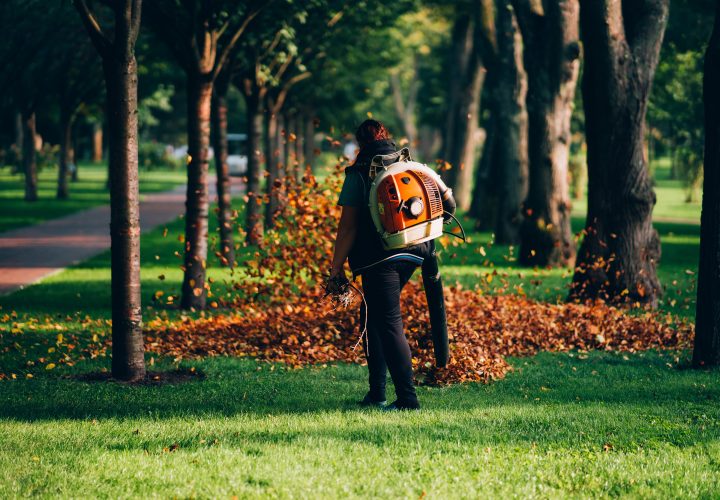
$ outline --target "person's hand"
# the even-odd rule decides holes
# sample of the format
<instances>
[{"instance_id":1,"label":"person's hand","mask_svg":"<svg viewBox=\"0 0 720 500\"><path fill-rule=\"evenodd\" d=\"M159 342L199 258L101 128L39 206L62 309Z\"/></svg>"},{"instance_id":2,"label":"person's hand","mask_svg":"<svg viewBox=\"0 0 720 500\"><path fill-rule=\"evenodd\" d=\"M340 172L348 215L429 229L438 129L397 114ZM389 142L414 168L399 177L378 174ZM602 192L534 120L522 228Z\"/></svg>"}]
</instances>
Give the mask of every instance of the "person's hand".
<instances>
[{"instance_id":1,"label":"person's hand","mask_svg":"<svg viewBox=\"0 0 720 500\"><path fill-rule=\"evenodd\" d=\"M337 267L339 266L334 266L331 268L330 275L330 279L334 278L338 276L345 276L344 268L343 266Z\"/></svg>"},{"instance_id":2,"label":"person's hand","mask_svg":"<svg viewBox=\"0 0 720 500\"><path fill-rule=\"evenodd\" d=\"M341 296L347 293L350 283L346 276L345 277L344 269L336 270L331 270L331 275L325 283L325 289L326 295Z\"/></svg>"}]
</instances>

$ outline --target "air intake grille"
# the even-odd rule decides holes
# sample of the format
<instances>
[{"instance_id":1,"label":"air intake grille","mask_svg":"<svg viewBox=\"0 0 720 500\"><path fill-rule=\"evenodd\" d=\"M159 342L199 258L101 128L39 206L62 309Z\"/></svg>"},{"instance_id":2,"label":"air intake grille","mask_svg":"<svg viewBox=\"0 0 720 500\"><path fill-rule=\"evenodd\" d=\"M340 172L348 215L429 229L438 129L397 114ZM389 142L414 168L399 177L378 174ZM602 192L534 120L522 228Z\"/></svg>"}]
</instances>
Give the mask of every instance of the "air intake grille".
<instances>
[{"instance_id":1,"label":"air intake grille","mask_svg":"<svg viewBox=\"0 0 720 500\"><path fill-rule=\"evenodd\" d=\"M431 213L431 219L434 219L443 215L443 211L442 202L438 186L434 179L422 172L415 172L424 184L428 197L428 201Z\"/></svg>"}]
</instances>

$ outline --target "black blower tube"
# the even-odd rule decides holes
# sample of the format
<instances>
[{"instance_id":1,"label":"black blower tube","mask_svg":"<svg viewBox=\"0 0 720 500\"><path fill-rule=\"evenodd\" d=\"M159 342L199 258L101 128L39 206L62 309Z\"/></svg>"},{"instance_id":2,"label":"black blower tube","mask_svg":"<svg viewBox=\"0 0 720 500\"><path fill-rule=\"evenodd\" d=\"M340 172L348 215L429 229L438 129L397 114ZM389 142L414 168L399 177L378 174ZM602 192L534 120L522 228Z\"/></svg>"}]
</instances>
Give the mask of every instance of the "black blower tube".
<instances>
[{"instance_id":1,"label":"black blower tube","mask_svg":"<svg viewBox=\"0 0 720 500\"><path fill-rule=\"evenodd\" d=\"M438 175L436 180L437 182L441 197L444 213L443 217L446 222L454 215L457 207L456 201L454 198L452 190L446 185Z\"/></svg>"},{"instance_id":2,"label":"black blower tube","mask_svg":"<svg viewBox=\"0 0 720 500\"><path fill-rule=\"evenodd\" d=\"M436 251L434 249L431 256L423 260L422 273L424 287L429 309L431 329L435 358L437 367L445 367L449 359L449 347L447 325L442 281L440 275Z\"/></svg>"}]
</instances>

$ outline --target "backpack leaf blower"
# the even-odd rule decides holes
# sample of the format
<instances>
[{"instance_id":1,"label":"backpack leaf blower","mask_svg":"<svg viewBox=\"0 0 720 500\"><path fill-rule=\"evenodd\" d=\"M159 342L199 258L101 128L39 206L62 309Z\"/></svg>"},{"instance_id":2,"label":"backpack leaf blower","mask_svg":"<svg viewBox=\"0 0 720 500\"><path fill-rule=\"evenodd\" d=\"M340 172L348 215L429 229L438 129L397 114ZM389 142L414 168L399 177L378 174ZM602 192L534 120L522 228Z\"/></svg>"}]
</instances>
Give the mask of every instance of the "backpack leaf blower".
<instances>
[{"instance_id":1,"label":"backpack leaf blower","mask_svg":"<svg viewBox=\"0 0 720 500\"><path fill-rule=\"evenodd\" d=\"M456 205L451 189L447 187L438 174L423 164L411 160L407 147L395 153L375 156L370 167L370 176L372 183L369 194L369 207L372 220L386 250L403 248L438 238L444 233L443 228L444 223L451 218L456 221L462 232L461 240L465 241L464 231L454 215Z\"/></svg>"}]
</instances>

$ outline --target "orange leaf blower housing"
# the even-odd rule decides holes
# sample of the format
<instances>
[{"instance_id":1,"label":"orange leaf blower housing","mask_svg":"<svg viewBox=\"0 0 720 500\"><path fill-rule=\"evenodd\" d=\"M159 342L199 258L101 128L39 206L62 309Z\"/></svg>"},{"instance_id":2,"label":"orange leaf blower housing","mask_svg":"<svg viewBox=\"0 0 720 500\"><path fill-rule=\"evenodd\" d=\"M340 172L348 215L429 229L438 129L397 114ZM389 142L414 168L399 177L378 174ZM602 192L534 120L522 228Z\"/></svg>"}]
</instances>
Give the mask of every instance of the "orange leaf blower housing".
<instances>
[{"instance_id":1,"label":"orange leaf blower housing","mask_svg":"<svg viewBox=\"0 0 720 500\"><path fill-rule=\"evenodd\" d=\"M386 249L403 248L442 236L445 208L452 199L452 207L448 207L448 213L454 212L454 203L451 190L443 183L438 174L425 165L410 160L408 150L404 149L399 152L389 155L375 157L371 166L371 177L373 181L370 191L369 208L375 225Z\"/></svg>"}]
</instances>

